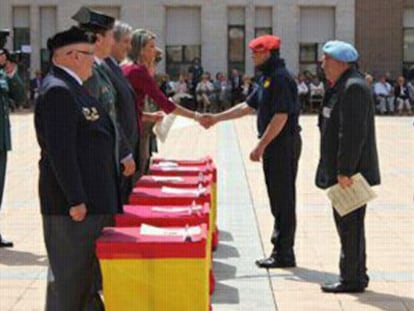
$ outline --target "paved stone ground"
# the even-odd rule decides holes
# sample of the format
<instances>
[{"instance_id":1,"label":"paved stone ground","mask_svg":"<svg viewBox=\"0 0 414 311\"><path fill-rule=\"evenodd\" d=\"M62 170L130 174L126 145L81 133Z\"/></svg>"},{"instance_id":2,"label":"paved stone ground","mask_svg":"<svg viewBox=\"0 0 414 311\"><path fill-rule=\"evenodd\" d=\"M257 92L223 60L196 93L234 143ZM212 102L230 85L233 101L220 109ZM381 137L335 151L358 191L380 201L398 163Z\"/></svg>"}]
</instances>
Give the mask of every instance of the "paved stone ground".
<instances>
[{"instance_id":1,"label":"paved stone ground","mask_svg":"<svg viewBox=\"0 0 414 311\"><path fill-rule=\"evenodd\" d=\"M259 270L254 265L254 260L270 252L269 238L272 225L260 164L249 162L248 155L255 142L255 119L251 116L235 122L228 122L206 131L190 121L178 119L166 143L160 146L160 155L179 158L197 158L208 154L213 156L219 168L219 226L222 231L221 244L214 259L217 281L217 291L213 298L214 310L270 311L274 310L291 311L311 309L315 311L357 310L414 311L414 206L413 202L414 182L414 134L413 119L406 117L389 117L377 118L377 134L379 146L381 169L383 184L375 189L379 196L368 208L366 220L367 231L368 271L372 281L366 294L330 295L320 293L319 284L325 280L336 280L338 268L339 245L328 201L323 192L315 188L313 182L318 154L318 135L315 116L305 116L301 118L304 145L298 176L298 224L296 246L298 267L294 269ZM38 311L44 308L47 260L43 244L37 194L37 170L38 150L34 134L32 113L19 112L12 115L14 151L10 153L4 201L0 217L0 231L15 243L14 249L0 249L0 310Z\"/></svg>"}]
</instances>

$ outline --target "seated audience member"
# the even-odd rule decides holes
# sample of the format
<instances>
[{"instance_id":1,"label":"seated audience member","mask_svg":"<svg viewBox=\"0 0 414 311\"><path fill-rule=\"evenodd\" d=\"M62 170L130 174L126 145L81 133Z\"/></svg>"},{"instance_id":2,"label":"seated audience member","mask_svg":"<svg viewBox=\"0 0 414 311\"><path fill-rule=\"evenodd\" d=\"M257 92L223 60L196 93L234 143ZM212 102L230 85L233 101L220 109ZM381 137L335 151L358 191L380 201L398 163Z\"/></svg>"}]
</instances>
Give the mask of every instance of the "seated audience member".
<instances>
[{"instance_id":1,"label":"seated audience member","mask_svg":"<svg viewBox=\"0 0 414 311\"><path fill-rule=\"evenodd\" d=\"M242 95L241 99L242 101L246 100L248 96L251 92L253 89L253 84L252 79L251 77L247 75L243 75L243 82L241 86L242 90Z\"/></svg>"},{"instance_id":2,"label":"seated audience member","mask_svg":"<svg viewBox=\"0 0 414 311\"><path fill-rule=\"evenodd\" d=\"M377 103L378 103L377 108L380 113L381 114L390 113L391 115L394 111L394 105L392 95L392 87L386 80L386 76L382 75L379 80L379 81L374 84L374 92Z\"/></svg>"},{"instance_id":3,"label":"seated audience member","mask_svg":"<svg viewBox=\"0 0 414 311\"><path fill-rule=\"evenodd\" d=\"M214 87L212 83L211 83L209 79L209 75L208 75L204 73L202 76L201 81L197 84L196 89L196 95L197 101L203 112L207 112L208 109L211 104L210 97L214 91Z\"/></svg>"},{"instance_id":4,"label":"seated audience member","mask_svg":"<svg viewBox=\"0 0 414 311\"><path fill-rule=\"evenodd\" d=\"M230 96L231 88L229 80L228 82L223 72L219 72L217 73L216 74L216 79L213 83L215 96L214 95L217 111L218 112L225 110L230 107L230 100L231 100Z\"/></svg>"},{"instance_id":5,"label":"seated audience member","mask_svg":"<svg viewBox=\"0 0 414 311\"><path fill-rule=\"evenodd\" d=\"M312 80L309 86L310 94L310 102L311 108L310 106L311 111L311 113L314 108L314 104L320 106L322 102L325 92L324 84L319 79L317 76L313 76Z\"/></svg>"},{"instance_id":6,"label":"seated audience member","mask_svg":"<svg viewBox=\"0 0 414 311\"><path fill-rule=\"evenodd\" d=\"M309 95L309 88L306 82L304 74L299 74L298 78L297 79L298 93L301 109L303 111L305 110L308 103Z\"/></svg>"},{"instance_id":7,"label":"seated audience member","mask_svg":"<svg viewBox=\"0 0 414 311\"><path fill-rule=\"evenodd\" d=\"M179 75L178 82L177 80L174 84L174 90L175 94L182 94L189 93L189 90L187 78L185 74L183 73Z\"/></svg>"},{"instance_id":8,"label":"seated audience member","mask_svg":"<svg viewBox=\"0 0 414 311\"><path fill-rule=\"evenodd\" d=\"M394 93L396 104L397 110L399 115L402 115L404 108L406 109L408 114L411 115L411 106L408 87L403 76L399 76L397 80L397 83L394 89Z\"/></svg>"}]
</instances>

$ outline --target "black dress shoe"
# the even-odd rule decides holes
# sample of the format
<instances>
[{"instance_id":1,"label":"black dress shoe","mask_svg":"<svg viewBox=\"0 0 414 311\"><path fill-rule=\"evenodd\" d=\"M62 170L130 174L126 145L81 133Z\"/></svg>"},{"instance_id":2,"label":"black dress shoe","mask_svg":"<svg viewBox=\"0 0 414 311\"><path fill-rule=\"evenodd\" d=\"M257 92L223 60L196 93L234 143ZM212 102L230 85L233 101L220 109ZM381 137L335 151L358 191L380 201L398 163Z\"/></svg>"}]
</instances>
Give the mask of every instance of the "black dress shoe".
<instances>
[{"instance_id":1,"label":"black dress shoe","mask_svg":"<svg viewBox=\"0 0 414 311\"><path fill-rule=\"evenodd\" d=\"M365 291L366 285L364 284L349 284L341 282L336 282L338 283L330 283L321 285L321 289L323 292L330 293L360 293Z\"/></svg>"},{"instance_id":2,"label":"black dress shoe","mask_svg":"<svg viewBox=\"0 0 414 311\"><path fill-rule=\"evenodd\" d=\"M5 239L0 236L0 248L9 247L13 247L13 242L5 240Z\"/></svg>"},{"instance_id":3,"label":"black dress shoe","mask_svg":"<svg viewBox=\"0 0 414 311\"><path fill-rule=\"evenodd\" d=\"M296 264L294 260L288 260L275 256L270 256L270 257L258 260L254 263L260 268L267 268L265 269L272 268L287 268L296 267Z\"/></svg>"}]
</instances>

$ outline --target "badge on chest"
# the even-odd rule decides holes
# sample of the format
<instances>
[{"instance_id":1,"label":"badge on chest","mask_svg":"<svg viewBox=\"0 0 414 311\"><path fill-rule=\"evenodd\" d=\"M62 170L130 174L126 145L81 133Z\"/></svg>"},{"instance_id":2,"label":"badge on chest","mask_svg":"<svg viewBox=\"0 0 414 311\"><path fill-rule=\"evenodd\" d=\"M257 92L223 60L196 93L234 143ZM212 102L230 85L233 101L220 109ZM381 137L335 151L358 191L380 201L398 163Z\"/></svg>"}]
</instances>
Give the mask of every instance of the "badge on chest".
<instances>
[{"instance_id":1,"label":"badge on chest","mask_svg":"<svg viewBox=\"0 0 414 311\"><path fill-rule=\"evenodd\" d=\"M82 112L86 120L91 121L95 121L99 119L99 114L96 108L94 107L89 108L87 107L83 107L82 110Z\"/></svg>"},{"instance_id":2,"label":"badge on chest","mask_svg":"<svg viewBox=\"0 0 414 311\"><path fill-rule=\"evenodd\" d=\"M269 88L271 84L271 80L270 78L266 78L263 83L263 87L265 88Z\"/></svg>"}]
</instances>

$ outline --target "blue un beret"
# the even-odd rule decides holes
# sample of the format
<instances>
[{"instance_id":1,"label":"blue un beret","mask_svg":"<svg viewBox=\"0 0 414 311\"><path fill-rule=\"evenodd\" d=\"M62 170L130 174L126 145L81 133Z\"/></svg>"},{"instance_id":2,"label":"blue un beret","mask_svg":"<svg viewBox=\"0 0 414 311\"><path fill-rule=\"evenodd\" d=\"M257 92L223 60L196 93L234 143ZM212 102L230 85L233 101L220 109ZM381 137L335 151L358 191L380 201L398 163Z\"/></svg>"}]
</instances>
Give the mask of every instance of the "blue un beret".
<instances>
[{"instance_id":1,"label":"blue un beret","mask_svg":"<svg viewBox=\"0 0 414 311\"><path fill-rule=\"evenodd\" d=\"M322 49L324 53L328 55L334 59L339 61L348 63L350 62L354 62L358 59L359 55L356 49L350 44L346 42L335 40L333 41L329 41L325 43Z\"/></svg>"}]
</instances>

